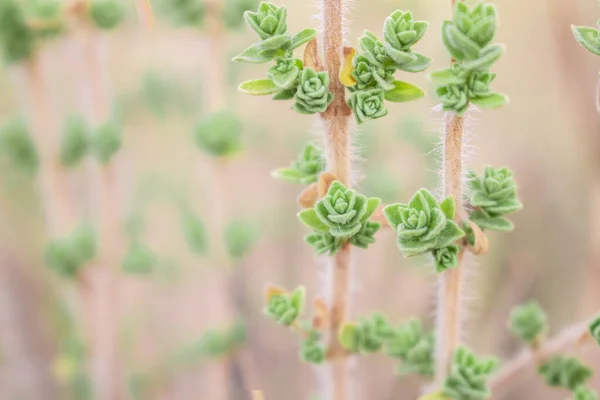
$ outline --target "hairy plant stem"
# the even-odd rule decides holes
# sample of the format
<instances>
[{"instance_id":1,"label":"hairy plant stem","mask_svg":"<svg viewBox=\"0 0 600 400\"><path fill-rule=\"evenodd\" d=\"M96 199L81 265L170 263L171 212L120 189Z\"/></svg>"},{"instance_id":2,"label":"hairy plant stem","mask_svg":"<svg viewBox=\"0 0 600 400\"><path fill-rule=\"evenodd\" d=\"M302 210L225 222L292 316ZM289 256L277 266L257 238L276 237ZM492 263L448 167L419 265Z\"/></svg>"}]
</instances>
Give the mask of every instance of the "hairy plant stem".
<instances>
[{"instance_id":1,"label":"hairy plant stem","mask_svg":"<svg viewBox=\"0 0 600 400\"><path fill-rule=\"evenodd\" d=\"M502 392L510 387L510 383L523 376L525 370L543 362L552 356L561 352L570 346L581 343L590 337L588 330L588 326L593 319L589 319L573 325L565 329L553 338L540 343L534 348L527 348L510 361L503 363L502 369L495 374L488 383L493 394L493 398L501 398Z\"/></svg>"},{"instance_id":2,"label":"hairy plant stem","mask_svg":"<svg viewBox=\"0 0 600 400\"><path fill-rule=\"evenodd\" d=\"M457 267L446 270L439 275L439 281L437 311L435 374L437 384L441 385L446 377L450 364L453 352L460 342L461 314L461 297L463 281L463 270L462 263L464 256L464 247L459 254ZM457 207L454 220L460 225L464 215L462 203L463 195L462 181L463 177L463 138L464 118L457 115L453 112L447 112L445 118L445 123L443 137L443 159L442 182L444 197L453 196L456 202Z\"/></svg>"},{"instance_id":3,"label":"hairy plant stem","mask_svg":"<svg viewBox=\"0 0 600 400\"><path fill-rule=\"evenodd\" d=\"M334 94L334 98L325 112L320 115L324 125L324 139L326 147L326 160L327 170L336 175L346 186L350 187L350 173L351 165L350 156L351 142L350 121L351 111L345 100L345 88L338 78L343 56L343 35L344 31L343 0L320 0L325 67L328 72L330 80L330 91ZM350 243L346 243L330 261L327 266L329 278L325 281L332 286L324 289L329 300L328 308L331 316L328 337L328 366L322 370L330 376L323 376L323 382L327 385L332 385L324 390L328 399L339 400L347 400L349 393L349 369L346 352L339 342L338 333L343 322L347 319L348 311L350 281L351 249Z\"/></svg>"}]
</instances>

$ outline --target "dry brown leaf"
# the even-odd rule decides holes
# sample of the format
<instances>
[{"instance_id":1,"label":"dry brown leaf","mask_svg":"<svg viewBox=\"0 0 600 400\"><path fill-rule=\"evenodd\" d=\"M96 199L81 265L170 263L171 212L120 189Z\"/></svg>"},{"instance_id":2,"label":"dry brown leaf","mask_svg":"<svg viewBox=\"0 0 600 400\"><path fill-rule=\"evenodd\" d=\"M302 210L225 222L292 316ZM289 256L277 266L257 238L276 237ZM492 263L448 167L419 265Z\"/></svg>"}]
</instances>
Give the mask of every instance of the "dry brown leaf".
<instances>
[{"instance_id":1,"label":"dry brown leaf","mask_svg":"<svg viewBox=\"0 0 600 400\"><path fill-rule=\"evenodd\" d=\"M297 199L297 203L303 208L312 208L318 199L318 192L317 183L313 183L303 191L301 192Z\"/></svg>"}]
</instances>

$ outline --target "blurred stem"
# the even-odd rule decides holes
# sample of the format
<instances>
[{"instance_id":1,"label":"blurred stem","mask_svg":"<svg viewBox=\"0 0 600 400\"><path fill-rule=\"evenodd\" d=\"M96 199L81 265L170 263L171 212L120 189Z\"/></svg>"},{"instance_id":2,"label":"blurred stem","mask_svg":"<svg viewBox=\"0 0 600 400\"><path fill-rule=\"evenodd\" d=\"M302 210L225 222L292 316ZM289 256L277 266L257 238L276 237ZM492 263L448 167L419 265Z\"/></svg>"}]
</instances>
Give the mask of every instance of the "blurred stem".
<instances>
[{"instance_id":1,"label":"blurred stem","mask_svg":"<svg viewBox=\"0 0 600 400\"><path fill-rule=\"evenodd\" d=\"M572 345L582 343L591 337L588 331L589 325L594 318L591 318L585 321L572 325L553 338L540 343L537 347L525 349L513 359L504 363L502 369L493 376L489 384L491 391L494 395L493 398L500 398L503 391L511 387L509 385L522 376L526 369L530 368L543 362L553 355L561 352Z\"/></svg>"},{"instance_id":2,"label":"blurred stem","mask_svg":"<svg viewBox=\"0 0 600 400\"><path fill-rule=\"evenodd\" d=\"M149 0L136 0L135 3L138 16L144 28L148 30L154 28L154 17L151 5Z\"/></svg>"},{"instance_id":3,"label":"blurred stem","mask_svg":"<svg viewBox=\"0 0 600 400\"><path fill-rule=\"evenodd\" d=\"M25 92L23 97L24 107L27 112L30 125L35 140L38 144L38 150L40 159L39 182L48 232L51 237L63 237L68 234L74 229L77 222L76 210L69 192L68 173L60 163L59 154L59 129L56 116L52 108L48 93L48 88L44 78L42 58L38 54L34 54L31 59L27 60L23 66L24 78L22 83ZM17 91L21 83L17 82Z\"/></svg>"},{"instance_id":4,"label":"blurred stem","mask_svg":"<svg viewBox=\"0 0 600 400\"><path fill-rule=\"evenodd\" d=\"M350 175L351 163L350 159L351 135L349 126L351 113L345 99L345 88L339 80L339 73L342 61L344 24L343 0L321 0L321 14L325 67L328 72L330 80L330 91L334 94L334 98L325 112L320 115L324 125L324 136L326 147L326 158L327 170L335 174L346 186L350 187ZM329 291L330 304L328 305L331 316L329 330L329 340L327 356L330 364L321 371L331 376L324 376L323 383L332 387L326 388L327 398L335 400L344 400L348 398L349 392L349 375L347 354L338 339L338 333L343 322L347 319L348 310L350 279L351 247L347 242L330 261L327 266L330 279L325 280L331 287L326 287L323 291Z\"/></svg>"},{"instance_id":5,"label":"blurred stem","mask_svg":"<svg viewBox=\"0 0 600 400\"><path fill-rule=\"evenodd\" d=\"M212 290L206 294L205 301L210 303L208 320L212 324L223 325L231 322L234 316L233 301L228 288L235 272L232 268L231 261L228 256L224 240L224 233L229 205L227 187L229 159L215 157L210 159L210 181L212 230L214 239L211 247L213 267L211 274L213 279ZM206 49L204 54L210 54L210 57L203 57L204 63L204 94L203 105L209 114L221 111L226 107L225 97L227 88L225 82L226 60L225 56L224 29L221 16L222 6L222 0L207 0L206 8L209 12L207 23ZM227 399L231 397L233 383L228 364L236 362L235 354L231 354L227 359L215 360L205 372L205 385L208 389L207 398L216 399ZM212 304L218 302L218 307Z\"/></svg>"},{"instance_id":6,"label":"blurred stem","mask_svg":"<svg viewBox=\"0 0 600 400\"><path fill-rule=\"evenodd\" d=\"M123 241L120 220L120 194L118 188L120 171L117 154L108 164L89 163L88 168L91 180L91 208L97 224L99 252L96 260L84 270L80 285L80 291L84 300L86 317L88 321L87 333L90 343L90 365L95 398L101 400L114 400L122 398L122 380L120 364L117 355L118 338L119 282L119 262L123 252ZM87 26L82 36L83 44L80 50L80 87L84 112L93 130L101 124L110 118L110 99L106 74L105 44L100 33Z\"/></svg>"},{"instance_id":7,"label":"blurred stem","mask_svg":"<svg viewBox=\"0 0 600 400\"><path fill-rule=\"evenodd\" d=\"M460 342L461 316L461 299L463 280L463 270L464 246L458 255L458 265L439 274L436 333L435 381L437 385L441 386L448 372L453 353ZM443 139L442 181L443 197L452 196L456 203L455 220L460 227L464 216L463 201L463 141L464 117L460 117L454 112L446 112ZM452 0L453 7L456 0Z\"/></svg>"}]
</instances>

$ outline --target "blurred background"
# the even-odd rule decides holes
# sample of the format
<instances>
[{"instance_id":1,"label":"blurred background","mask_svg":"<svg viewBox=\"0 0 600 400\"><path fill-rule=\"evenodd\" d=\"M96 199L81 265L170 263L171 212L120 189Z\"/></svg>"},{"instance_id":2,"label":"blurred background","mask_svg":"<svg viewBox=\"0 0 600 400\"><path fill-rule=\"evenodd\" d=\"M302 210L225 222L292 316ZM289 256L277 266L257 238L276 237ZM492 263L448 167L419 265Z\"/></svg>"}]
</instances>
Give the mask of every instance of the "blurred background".
<instances>
[{"instance_id":1,"label":"blurred background","mask_svg":"<svg viewBox=\"0 0 600 400\"><path fill-rule=\"evenodd\" d=\"M303 238L307 232L296 217L296 197L304 187L271 179L270 171L288 165L308 140L319 140L315 120L291 111L289 103L247 96L235 90L240 81L264 77L265 66L228 62L256 39L238 20L244 7L255 8L253 1L224 0L233 13L224 20L212 11L220 2L207 2L202 23L192 27L175 22L161 0L151 1L156 21L152 30L142 28L133 3L127 5L126 20L117 28L97 34L104 70L105 104L122 126L122 147L115 161L111 211L119 226L120 253L106 266L117 272L110 287L115 293L108 315L117 330L113 383L117 399L249 399L248 389L263 389L267 400L307 399L317 392L313 367L298 360L298 342L292 333L263 316L264 290L269 283L288 288L305 285L310 300L321 293L321 264ZM570 32L570 24L594 26L600 13L596 0L533 0L525 2L495 1L501 19L496 41L507 44L507 52L497 64L494 90L508 94L511 103L502 109L473 114L469 122L469 165L480 170L485 164L510 166L515 174L524 208L512 218L517 228L510 234L490 233L491 252L470 262L464 339L478 354L494 354L506 360L519 351L521 344L505 328L511 306L536 298L548 312L553 333L598 311L600 298L600 122L594 100L599 61L577 45ZM52 235L46 229L48 205L36 174L21 171L0 147L0 311L0 399L89 399L91 379L86 372L88 338L96 336L86 331L85 294L101 290L82 279L65 278L46 266L46 246ZM406 201L419 187L437 189L439 137L443 114L435 109L434 87L423 74L396 73L397 78L422 86L429 94L422 100L407 104L389 104L389 115L355 129L356 186L371 196L380 196L384 202ZM391 231L382 230L369 251L355 250L352 315L357 317L380 309L396 322L416 316L432 326L435 297L435 275L426 259L402 259ZM53 117L40 143L59 142L60 127L69 116L82 110L81 84L78 39L68 33L43 43L37 54ZM449 64L440 39L440 23L452 14L449 0L372 0L351 2L347 43L354 46L365 28L381 35L384 18L396 9L411 9L416 19L428 20L432 25L416 50L435 59L431 71ZM394 375L395 361L383 356L364 356L355 361L356 399L416 399L426 381ZM244 151L219 162L194 144L194 126L215 108L215 102L240 119ZM0 124L20 115L29 118L26 84L27 66L19 63L0 68ZM105 215L93 205L94 181L85 165L65 172L66 191L80 220ZM568 393L548 390L532 370L498 399L565 399ZM285 0L290 32L317 26L315 2ZM600 353L592 348L580 354L600 372ZM600 377L590 385L599 390Z\"/></svg>"}]
</instances>

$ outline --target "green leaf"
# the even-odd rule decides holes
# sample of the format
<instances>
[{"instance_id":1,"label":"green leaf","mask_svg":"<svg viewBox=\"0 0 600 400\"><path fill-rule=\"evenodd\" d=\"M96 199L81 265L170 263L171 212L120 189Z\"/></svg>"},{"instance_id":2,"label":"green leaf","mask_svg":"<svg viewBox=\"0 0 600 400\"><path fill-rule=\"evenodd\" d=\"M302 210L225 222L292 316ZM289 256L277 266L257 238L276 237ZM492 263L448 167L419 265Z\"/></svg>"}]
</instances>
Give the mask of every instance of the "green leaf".
<instances>
[{"instance_id":1,"label":"green leaf","mask_svg":"<svg viewBox=\"0 0 600 400\"><path fill-rule=\"evenodd\" d=\"M462 231L458 225L453 221L448 220L444 228L441 232L437 237L437 242L435 247L438 248L445 247L453 243L465 235L464 231Z\"/></svg>"},{"instance_id":2,"label":"green leaf","mask_svg":"<svg viewBox=\"0 0 600 400\"><path fill-rule=\"evenodd\" d=\"M223 238L227 252L232 259L239 260L249 252L257 240L260 233L257 227L251 222L243 220L232 220L226 227L223 233Z\"/></svg>"},{"instance_id":3,"label":"green leaf","mask_svg":"<svg viewBox=\"0 0 600 400\"><path fill-rule=\"evenodd\" d=\"M420 72L426 69L431 65L432 61L431 59L421 54L417 53L410 53L417 58L413 62L399 66L398 67L400 70L411 73L415 73Z\"/></svg>"},{"instance_id":4,"label":"green leaf","mask_svg":"<svg viewBox=\"0 0 600 400\"><path fill-rule=\"evenodd\" d=\"M299 47L308 42L317 36L318 32L314 29L305 29L293 36L292 41L290 46L290 50L293 50Z\"/></svg>"},{"instance_id":5,"label":"green leaf","mask_svg":"<svg viewBox=\"0 0 600 400\"><path fill-rule=\"evenodd\" d=\"M592 53L600 56L600 31L594 28L581 26L576 26L572 25L571 27L574 35L579 44Z\"/></svg>"},{"instance_id":6,"label":"green leaf","mask_svg":"<svg viewBox=\"0 0 600 400\"><path fill-rule=\"evenodd\" d=\"M502 106L508 103L508 97L503 94L497 93L493 93L488 96L476 98L471 98L471 102L476 105L483 108L497 108Z\"/></svg>"},{"instance_id":7,"label":"green leaf","mask_svg":"<svg viewBox=\"0 0 600 400\"><path fill-rule=\"evenodd\" d=\"M348 350L353 352L357 351L358 345L356 338L356 331L357 325L349 323L345 323L340 330L338 335L338 339L341 345Z\"/></svg>"},{"instance_id":8,"label":"green leaf","mask_svg":"<svg viewBox=\"0 0 600 400\"><path fill-rule=\"evenodd\" d=\"M233 61L240 62L245 62L259 64L265 63L271 61L273 58L273 54L266 52L261 49L260 44L256 44L251 46L246 49L241 53L233 58Z\"/></svg>"},{"instance_id":9,"label":"green leaf","mask_svg":"<svg viewBox=\"0 0 600 400\"><path fill-rule=\"evenodd\" d=\"M295 90L283 90L281 91L276 93L272 98L274 100L288 100L293 98L295 94Z\"/></svg>"},{"instance_id":10,"label":"green leaf","mask_svg":"<svg viewBox=\"0 0 600 400\"><path fill-rule=\"evenodd\" d=\"M367 206L365 215L361 218L361 223L363 223L369 219L373 214L379 206L381 203L381 199L372 197L374 198L369 198L367 202Z\"/></svg>"},{"instance_id":11,"label":"green leaf","mask_svg":"<svg viewBox=\"0 0 600 400\"><path fill-rule=\"evenodd\" d=\"M440 206L442 210L446 216L449 220L453 220L454 219L455 211L455 201L453 196L447 196L440 204Z\"/></svg>"},{"instance_id":12,"label":"green leaf","mask_svg":"<svg viewBox=\"0 0 600 400\"><path fill-rule=\"evenodd\" d=\"M462 70L467 71L486 71L501 57L505 50L505 46L497 44L495 45L490 45L480 51L479 57L475 60L470 61L462 63L461 66Z\"/></svg>"},{"instance_id":13,"label":"green leaf","mask_svg":"<svg viewBox=\"0 0 600 400\"><path fill-rule=\"evenodd\" d=\"M479 211L474 211L470 216L470 220L477 224L480 228L485 229L497 231L502 231L506 232L511 231L514 229L513 223L507 219L502 217L490 218L486 217L483 212Z\"/></svg>"},{"instance_id":14,"label":"green leaf","mask_svg":"<svg viewBox=\"0 0 600 400\"><path fill-rule=\"evenodd\" d=\"M397 203L395 204L391 204L383 208L383 213L391 227L396 231L398 227L402 221L400 215L400 208L401 204Z\"/></svg>"},{"instance_id":15,"label":"green leaf","mask_svg":"<svg viewBox=\"0 0 600 400\"><path fill-rule=\"evenodd\" d=\"M284 180L290 182L296 183L305 176L301 171L295 169L289 168L281 168L272 172L271 175L274 178Z\"/></svg>"},{"instance_id":16,"label":"green leaf","mask_svg":"<svg viewBox=\"0 0 600 400\"><path fill-rule=\"evenodd\" d=\"M385 92L385 100L393 102L406 102L418 99L424 97L425 94L423 90L416 86L410 84L406 82L396 80L393 82L394 88Z\"/></svg>"},{"instance_id":17,"label":"green leaf","mask_svg":"<svg viewBox=\"0 0 600 400\"><path fill-rule=\"evenodd\" d=\"M267 95L275 93L280 92L281 89L275 85L275 83L270 79L257 79L243 82L239 85L238 89L243 92L252 95Z\"/></svg>"},{"instance_id":18,"label":"green leaf","mask_svg":"<svg viewBox=\"0 0 600 400\"><path fill-rule=\"evenodd\" d=\"M301 314L304 308L305 302L305 288L302 286L298 286L292 293L290 298L290 302L292 306L296 309L298 314Z\"/></svg>"},{"instance_id":19,"label":"green leaf","mask_svg":"<svg viewBox=\"0 0 600 400\"><path fill-rule=\"evenodd\" d=\"M297 214L300 219L304 224L312 229L323 232L329 232L329 227L322 222L317 215L314 209L306 209L302 211Z\"/></svg>"},{"instance_id":20,"label":"green leaf","mask_svg":"<svg viewBox=\"0 0 600 400\"><path fill-rule=\"evenodd\" d=\"M429 74L429 79L434 83L442 85L453 84L463 84L466 80L465 78L457 76L451 68L442 70L434 71Z\"/></svg>"},{"instance_id":21,"label":"green leaf","mask_svg":"<svg viewBox=\"0 0 600 400\"><path fill-rule=\"evenodd\" d=\"M274 36L257 43L262 51L268 51L273 50L286 49L289 45L291 38L289 34L284 34L280 35Z\"/></svg>"}]
</instances>

